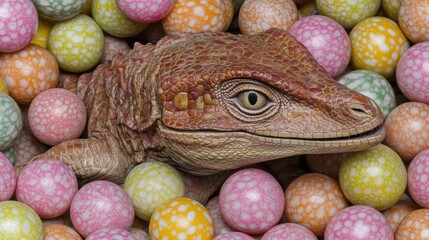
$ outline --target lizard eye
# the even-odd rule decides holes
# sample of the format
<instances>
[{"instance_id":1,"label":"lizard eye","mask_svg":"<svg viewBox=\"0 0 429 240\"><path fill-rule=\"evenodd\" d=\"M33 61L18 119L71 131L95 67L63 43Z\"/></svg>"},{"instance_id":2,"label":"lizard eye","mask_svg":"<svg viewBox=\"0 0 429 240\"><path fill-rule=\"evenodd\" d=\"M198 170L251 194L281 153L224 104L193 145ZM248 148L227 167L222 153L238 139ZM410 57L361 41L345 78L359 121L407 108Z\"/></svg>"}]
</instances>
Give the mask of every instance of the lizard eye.
<instances>
[{"instance_id":1,"label":"lizard eye","mask_svg":"<svg viewBox=\"0 0 429 240\"><path fill-rule=\"evenodd\" d=\"M238 100L242 107L243 107L249 110L258 110L266 106L268 99L266 95L260 92L252 90L247 90L249 91L244 91L239 93L237 96Z\"/></svg>"}]
</instances>

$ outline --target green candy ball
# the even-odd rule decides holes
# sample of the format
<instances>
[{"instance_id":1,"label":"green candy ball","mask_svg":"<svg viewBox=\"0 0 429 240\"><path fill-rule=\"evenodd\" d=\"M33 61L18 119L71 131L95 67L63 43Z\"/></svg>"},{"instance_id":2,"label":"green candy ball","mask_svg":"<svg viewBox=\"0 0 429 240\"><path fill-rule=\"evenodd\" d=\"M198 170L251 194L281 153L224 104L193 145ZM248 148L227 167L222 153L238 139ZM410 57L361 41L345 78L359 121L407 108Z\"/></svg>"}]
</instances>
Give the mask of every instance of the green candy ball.
<instances>
[{"instance_id":1,"label":"green candy ball","mask_svg":"<svg viewBox=\"0 0 429 240\"><path fill-rule=\"evenodd\" d=\"M75 16L80 13L85 6L88 0L31 0L34 4L40 15L48 19L56 21L61 21L69 19Z\"/></svg>"},{"instance_id":2,"label":"green candy ball","mask_svg":"<svg viewBox=\"0 0 429 240\"><path fill-rule=\"evenodd\" d=\"M26 239L31 240L43 240L42 223L40 218L34 210L28 206L22 203L15 201L4 201L0 203L0 239L5 240L9 240Z\"/></svg>"},{"instance_id":3,"label":"green candy ball","mask_svg":"<svg viewBox=\"0 0 429 240\"><path fill-rule=\"evenodd\" d=\"M13 146L21 131L23 126L22 122L22 118L21 111L17 103L9 96L5 94L0 92L0 151L4 152Z\"/></svg>"}]
</instances>

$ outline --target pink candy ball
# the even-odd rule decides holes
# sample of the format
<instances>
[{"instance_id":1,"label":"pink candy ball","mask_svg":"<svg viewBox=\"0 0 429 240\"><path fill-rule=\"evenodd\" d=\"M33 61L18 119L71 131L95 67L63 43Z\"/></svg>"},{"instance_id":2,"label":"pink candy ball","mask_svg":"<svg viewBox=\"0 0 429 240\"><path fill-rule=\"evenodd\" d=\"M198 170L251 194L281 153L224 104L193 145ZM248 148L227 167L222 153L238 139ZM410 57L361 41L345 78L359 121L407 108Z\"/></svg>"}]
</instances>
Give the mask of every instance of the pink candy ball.
<instances>
[{"instance_id":1,"label":"pink candy ball","mask_svg":"<svg viewBox=\"0 0 429 240\"><path fill-rule=\"evenodd\" d=\"M94 232L87 237L86 240L135 240L135 239L131 233L123 229L119 228L111 229L107 228L103 228Z\"/></svg>"},{"instance_id":2,"label":"pink candy ball","mask_svg":"<svg viewBox=\"0 0 429 240\"><path fill-rule=\"evenodd\" d=\"M409 100L417 102L421 102L429 104L429 42L421 42L408 49L400 59L397 66L396 73L397 83L401 91Z\"/></svg>"},{"instance_id":3,"label":"pink candy ball","mask_svg":"<svg viewBox=\"0 0 429 240\"><path fill-rule=\"evenodd\" d=\"M121 228L127 230L131 228L134 218L134 211L133 204L130 197L122 188L115 184L107 181L93 181L82 187L76 194L72 201L70 209L70 215L73 225L79 233L85 237L98 230L104 228Z\"/></svg>"},{"instance_id":4,"label":"pink candy ball","mask_svg":"<svg viewBox=\"0 0 429 240\"><path fill-rule=\"evenodd\" d=\"M116 0L117 5L122 13L130 19L137 22L144 23L150 23L158 21L165 17L172 9L175 3L175 0Z\"/></svg>"},{"instance_id":5,"label":"pink candy ball","mask_svg":"<svg viewBox=\"0 0 429 240\"><path fill-rule=\"evenodd\" d=\"M258 169L250 168L241 170L233 174L225 181L220 190L219 199L220 208L225 221L233 228L248 234L259 234L265 232L273 226L278 223L283 213L285 200L282 188L275 178L266 172Z\"/></svg>"},{"instance_id":6,"label":"pink candy ball","mask_svg":"<svg viewBox=\"0 0 429 240\"><path fill-rule=\"evenodd\" d=\"M38 17L36 8L31 0L2 0L0 3L0 52L14 52L23 48L28 45L35 34L38 26Z\"/></svg>"},{"instance_id":7,"label":"pink candy ball","mask_svg":"<svg viewBox=\"0 0 429 240\"><path fill-rule=\"evenodd\" d=\"M297 40L305 46L317 61L328 73L332 77L336 77L342 74L346 70L351 58L351 45L349 37L344 28L337 22L327 17L314 15L312 16L305 17L298 21L289 29L289 33L294 36Z\"/></svg>"},{"instance_id":8,"label":"pink candy ball","mask_svg":"<svg viewBox=\"0 0 429 240\"><path fill-rule=\"evenodd\" d=\"M65 213L69 208L72 200L78 189L78 183L74 172L65 164L59 161L51 159L41 159L32 162L25 166L20 173L17 181L16 194L17 200L28 205L36 211L41 218L52 218L57 217Z\"/></svg>"},{"instance_id":9,"label":"pink candy ball","mask_svg":"<svg viewBox=\"0 0 429 240\"><path fill-rule=\"evenodd\" d=\"M363 239L380 240L394 240L394 232L385 218L382 213L370 207L360 205L356 205L344 209L335 215L333 219L329 223L326 229L324 237L325 240L341 240L345 239L350 240L359 240Z\"/></svg>"},{"instance_id":10,"label":"pink candy ball","mask_svg":"<svg viewBox=\"0 0 429 240\"><path fill-rule=\"evenodd\" d=\"M254 240L254 238L246 234L239 232L230 232L226 233L217 236L212 240Z\"/></svg>"},{"instance_id":11,"label":"pink candy ball","mask_svg":"<svg viewBox=\"0 0 429 240\"><path fill-rule=\"evenodd\" d=\"M6 156L1 152L0 153L0 202L3 201L9 200L12 196L15 190L17 179L17 177L14 169L12 165Z\"/></svg>"},{"instance_id":12,"label":"pink candy ball","mask_svg":"<svg viewBox=\"0 0 429 240\"><path fill-rule=\"evenodd\" d=\"M411 162L408 168L408 190L413 200L419 205L425 208L429 208L429 153L429 149L426 149L418 154Z\"/></svg>"},{"instance_id":13,"label":"pink candy ball","mask_svg":"<svg viewBox=\"0 0 429 240\"><path fill-rule=\"evenodd\" d=\"M274 239L281 240L317 240L317 237L308 229L301 225L293 223L284 223L276 226L267 231L262 237L261 240L270 240Z\"/></svg>"},{"instance_id":14,"label":"pink candy ball","mask_svg":"<svg viewBox=\"0 0 429 240\"><path fill-rule=\"evenodd\" d=\"M82 133L85 127L87 118L85 105L77 96L77 95L68 90L59 88L52 88L44 91L37 95L32 102L28 111L28 117L31 130L35 137L45 144L53 146L65 141L78 138Z\"/></svg>"}]
</instances>

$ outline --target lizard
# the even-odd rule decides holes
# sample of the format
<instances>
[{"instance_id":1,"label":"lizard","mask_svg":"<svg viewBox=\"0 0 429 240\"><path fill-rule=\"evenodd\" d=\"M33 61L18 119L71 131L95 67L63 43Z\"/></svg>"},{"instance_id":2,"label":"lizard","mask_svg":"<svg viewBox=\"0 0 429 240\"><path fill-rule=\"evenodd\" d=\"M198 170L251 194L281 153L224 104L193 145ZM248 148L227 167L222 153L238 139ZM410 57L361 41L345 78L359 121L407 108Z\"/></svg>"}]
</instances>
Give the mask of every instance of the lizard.
<instances>
[{"instance_id":1,"label":"lizard","mask_svg":"<svg viewBox=\"0 0 429 240\"><path fill-rule=\"evenodd\" d=\"M213 181L220 181L216 174L269 160L304 154L331 153L357 151L369 148L384 140L383 116L379 108L373 101L361 94L349 89L330 77L311 55L305 47L285 31L271 29L257 35L245 35L225 33L188 33L165 37L155 44L136 44L128 54L116 56L112 62L101 64L92 72L84 74L69 89L75 91L85 104L88 116L86 137L67 141L53 147L34 159L51 158L61 161L70 166L81 181L104 180L122 183L131 169L138 164L147 161L161 161L174 166L181 171Z\"/></svg>"}]
</instances>

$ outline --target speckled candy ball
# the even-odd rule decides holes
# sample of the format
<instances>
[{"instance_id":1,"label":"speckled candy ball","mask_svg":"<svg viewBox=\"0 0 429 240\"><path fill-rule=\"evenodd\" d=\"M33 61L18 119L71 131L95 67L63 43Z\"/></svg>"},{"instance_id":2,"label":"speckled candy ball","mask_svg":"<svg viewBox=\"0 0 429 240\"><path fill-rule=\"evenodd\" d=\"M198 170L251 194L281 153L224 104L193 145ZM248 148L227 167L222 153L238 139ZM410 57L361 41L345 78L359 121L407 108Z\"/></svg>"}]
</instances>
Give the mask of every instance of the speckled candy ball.
<instances>
[{"instance_id":1,"label":"speckled candy ball","mask_svg":"<svg viewBox=\"0 0 429 240\"><path fill-rule=\"evenodd\" d=\"M273 239L280 240L317 240L317 237L309 230L305 227L301 225L293 223L284 223L277 225L269 230L262 236L261 240L275 240Z\"/></svg>"},{"instance_id":2,"label":"speckled candy ball","mask_svg":"<svg viewBox=\"0 0 429 240\"><path fill-rule=\"evenodd\" d=\"M411 198L404 194L400 201L396 203L391 207L383 211L383 214L394 231L395 232L400 223L407 215L416 210L419 208L417 204L415 204Z\"/></svg>"},{"instance_id":3,"label":"speckled candy ball","mask_svg":"<svg viewBox=\"0 0 429 240\"><path fill-rule=\"evenodd\" d=\"M339 178L341 188L344 194L351 203L357 205L363 205L370 206L378 210L383 210L389 208L399 200L403 194L405 190L407 182L407 172L404 164L399 156L392 149L382 144L380 144L367 150L351 153L348 154L340 169Z\"/></svg>"},{"instance_id":4,"label":"speckled candy ball","mask_svg":"<svg viewBox=\"0 0 429 240\"><path fill-rule=\"evenodd\" d=\"M429 66L429 42L422 42L413 46L406 51L398 63L396 71L396 77L398 85L401 91L409 100L414 101L421 102L429 104L429 71L427 66Z\"/></svg>"},{"instance_id":5,"label":"speckled candy ball","mask_svg":"<svg viewBox=\"0 0 429 240\"><path fill-rule=\"evenodd\" d=\"M0 92L8 95L8 89L6 84L3 78L1 76L0 79Z\"/></svg>"},{"instance_id":6,"label":"speckled candy ball","mask_svg":"<svg viewBox=\"0 0 429 240\"><path fill-rule=\"evenodd\" d=\"M395 234L395 240L425 240L429 238L429 209L420 209L414 211L405 217L399 225Z\"/></svg>"},{"instance_id":7,"label":"speckled candy ball","mask_svg":"<svg viewBox=\"0 0 429 240\"><path fill-rule=\"evenodd\" d=\"M166 16L171 10L174 6L176 0L116 0L117 5L123 14L130 19L137 22L146 23L152 23L160 20Z\"/></svg>"},{"instance_id":8,"label":"speckled candy ball","mask_svg":"<svg viewBox=\"0 0 429 240\"><path fill-rule=\"evenodd\" d=\"M39 19L39 22L36 34L34 36L31 41L31 43L42 47L45 48L47 48L48 40L51 28L52 28L53 23L49 21L43 19Z\"/></svg>"},{"instance_id":9,"label":"speckled candy ball","mask_svg":"<svg viewBox=\"0 0 429 240\"><path fill-rule=\"evenodd\" d=\"M25 164L31 160L34 157L47 151L48 147L44 144L37 140L29 130L23 129L16 142L13 148L16 156L15 166L20 166Z\"/></svg>"},{"instance_id":10,"label":"speckled candy ball","mask_svg":"<svg viewBox=\"0 0 429 240\"><path fill-rule=\"evenodd\" d=\"M85 237L98 230L104 228L115 228L130 229L134 219L134 213L133 204L128 194L122 188L115 184L107 181L102 181L100 180L91 182L82 187L75 195L72 201L70 209L70 215L73 225L80 234Z\"/></svg>"},{"instance_id":11,"label":"speckled candy ball","mask_svg":"<svg viewBox=\"0 0 429 240\"><path fill-rule=\"evenodd\" d=\"M1 152L0 153L0 202L3 201L9 200L12 196L15 191L17 177L14 169L13 166L6 156Z\"/></svg>"},{"instance_id":12,"label":"speckled candy ball","mask_svg":"<svg viewBox=\"0 0 429 240\"><path fill-rule=\"evenodd\" d=\"M334 217L329 223L325 232L324 239L327 240L344 240L342 239L353 240L367 239L376 240L394 240L394 232L382 214L378 211L370 207L364 206L356 205L347 208L338 213Z\"/></svg>"},{"instance_id":13,"label":"speckled candy ball","mask_svg":"<svg viewBox=\"0 0 429 240\"><path fill-rule=\"evenodd\" d=\"M400 6L398 16L399 24L407 37L413 42L416 43L425 41L429 41L429 30L428 26L429 24L429 20L427 16L429 15L429 2L426 0L403 0Z\"/></svg>"},{"instance_id":14,"label":"speckled candy ball","mask_svg":"<svg viewBox=\"0 0 429 240\"><path fill-rule=\"evenodd\" d=\"M412 198L416 203L425 208L429 208L429 180L428 182L429 176L429 149L426 149L418 154L411 162L408 168L408 190Z\"/></svg>"},{"instance_id":15,"label":"speckled candy ball","mask_svg":"<svg viewBox=\"0 0 429 240\"><path fill-rule=\"evenodd\" d=\"M15 101L10 97L4 93L0 93L0 151L4 151L8 149L13 146L19 136L23 126L22 119L21 111L19 107Z\"/></svg>"},{"instance_id":16,"label":"speckled candy ball","mask_svg":"<svg viewBox=\"0 0 429 240\"><path fill-rule=\"evenodd\" d=\"M52 218L57 217L65 213L69 208L73 197L78 190L78 185L76 177L73 171L65 164L59 161L51 159L39 159L41 160L34 161L25 166L20 173L18 178L16 190L16 196L17 200L26 204L34 209L41 218Z\"/></svg>"},{"instance_id":17,"label":"speckled candy ball","mask_svg":"<svg viewBox=\"0 0 429 240\"><path fill-rule=\"evenodd\" d=\"M395 74L396 66L400 58L409 47L408 41L397 24L393 21L384 17L371 17L360 22L354 27L350 33L350 38L352 49L352 55L351 62L355 69L370 70L374 71L389 79L393 78Z\"/></svg>"},{"instance_id":18,"label":"speckled candy ball","mask_svg":"<svg viewBox=\"0 0 429 240\"><path fill-rule=\"evenodd\" d=\"M89 235L86 239L87 240L135 240L133 236L130 232L123 229L118 228L112 229L108 228L104 228L96 231Z\"/></svg>"},{"instance_id":19,"label":"speckled candy ball","mask_svg":"<svg viewBox=\"0 0 429 240\"><path fill-rule=\"evenodd\" d=\"M38 24L38 18L37 11L34 5L31 0L1 0L0 5L0 52L14 52L19 50L23 48L28 44L29 44L36 32Z\"/></svg>"},{"instance_id":20,"label":"speckled candy ball","mask_svg":"<svg viewBox=\"0 0 429 240\"><path fill-rule=\"evenodd\" d=\"M210 214L211 215L214 227L214 236L217 236L226 233L230 232L234 232L235 230L230 227L225 221L223 218L220 208L219 203L219 196L215 196L208 201L206 205L205 205Z\"/></svg>"},{"instance_id":21,"label":"speckled candy ball","mask_svg":"<svg viewBox=\"0 0 429 240\"><path fill-rule=\"evenodd\" d=\"M356 24L369 17L376 15L377 12L380 6L381 0L352 0L354 1L346 0L316 0L316 5L319 13L333 19L342 25L344 28L349 29L353 28Z\"/></svg>"},{"instance_id":22,"label":"speckled candy ball","mask_svg":"<svg viewBox=\"0 0 429 240\"><path fill-rule=\"evenodd\" d=\"M29 239L34 240L43 240L42 226L42 222L36 212L28 206L22 203L15 201L4 201L0 203L0 239L5 240Z\"/></svg>"},{"instance_id":23,"label":"speckled candy ball","mask_svg":"<svg viewBox=\"0 0 429 240\"><path fill-rule=\"evenodd\" d=\"M50 33L48 43L48 49L55 57L60 67L64 70L70 72L83 72L88 70L95 66L99 61L103 52L104 44L104 37L103 32L96 22L92 18L82 14L66 21L60 22L54 25Z\"/></svg>"},{"instance_id":24,"label":"speckled candy ball","mask_svg":"<svg viewBox=\"0 0 429 240\"><path fill-rule=\"evenodd\" d=\"M380 108L385 119L388 115L396 106L395 94L393 89L391 85L384 77L377 73L373 71L365 70L356 70L351 72L350 72L340 78L338 82L346 86L351 89L356 91L368 97L374 101Z\"/></svg>"},{"instance_id":25,"label":"speckled candy ball","mask_svg":"<svg viewBox=\"0 0 429 240\"><path fill-rule=\"evenodd\" d=\"M53 55L47 50L37 45L29 44L29 45L17 52L0 55L0 74L4 79L8 87L9 95L19 104L28 105L40 92L57 86L59 79L59 67Z\"/></svg>"},{"instance_id":26,"label":"speckled candy ball","mask_svg":"<svg viewBox=\"0 0 429 240\"><path fill-rule=\"evenodd\" d=\"M249 234L259 234L265 232L276 224L280 219L283 212L285 201L284 193L280 185L275 178L265 171L253 168L241 170L233 174L225 181L221 188L219 196L220 209L225 220L230 226L239 231Z\"/></svg>"},{"instance_id":27,"label":"speckled candy ball","mask_svg":"<svg viewBox=\"0 0 429 240\"><path fill-rule=\"evenodd\" d=\"M127 42L123 39L114 37L107 35L106 34L104 40L105 46L102 57L101 58L100 63L108 63L112 61L118 54L127 55L130 50L130 48Z\"/></svg>"},{"instance_id":28,"label":"speckled candy ball","mask_svg":"<svg viewBox=\"0 0 429 240\"><path fill-rule=\"evenodd\" d=\"M86 124L86 108L82 101L72 92L68 90L59 88L53 88L45 91L39 94L30 105L28 116L31 130L35 137L45 144L53 146L65 141L78 138L82 133Z\"/></svg>"},{"instance_id":29,"label":"speckled candy ball","mask_svg":"<svg viewBox=\"0 0 429 240\"><path fill-rule=\"evenodd\" d=\"M139 23L131 20L124 15L120 10L117 5L115 0L93 0L92 11L92 15L94 19L103 30L107 33L113 36L120 37L128 37L136 35L143 31L147 25L143 23Z\"/></svg>"},{"instance_id":30,"label":"speckled candy ball","mask_svg":"<svg viewBox=\"0 0 429 240\"><path fill-rule=\"evenodd\" d=\"M311 230L315 235L319 237L323 236L326 227L328 223L334 215L349 205L347 200L342 193L339 185L337 181L327 176L316 173L309 173L301 176L294 180L287 188L285 192L285 215L288 221L292 223L296 223L304 226Z\"/></svg>"},{"instance_id":31,"label":"speckled candy ball","mask_svg":"<svg viewBox=\"0 0 429 240\"><path fill-rule=\"evenodd\" d=\"M230 232L226 233L217 236L212 240L254 240L254 238L246 234L239 232Z\"/></svg>"},{"instance_id":32,"label":"speckled candy ball","mask_svg":"<svg viewBox=\"0 0 429 240\"><path fill-rule=\"evenodd\" d=\"M170 12L162 21L164 29L167 34L177 34L187 32L205 32L203 31L221 32L226 31L230 25L234 14L232 0L215 0L199 1L177 0L173 8Z\"/></svg>"},{"instance_id":33,"label":"speckled candy ball","mask_svg":"<svg viewBox=\"0 0 429 240\"><path fill-rule=\"evenodd\" d=\"M185 193L185 186L179 172L171 166L165 163L157 162L145 162L135 167L128 175L125 181L124 186L125 191L129 194L133 202L135 211L137 216L144 220L149 220L155 208L160 206L167 200L178 197L183 197Z\"/></svg>"},{"instance_id":34,"label":"speckled candy ball","mask_svg":"<svg viewBox=\"0 0 429 240\"><path fill-rule=\"evenodd\" d=\"M381 0L381 5L383 10L386 15L386 16L395 21L398 22L398 16L399 8L401 4L402 0Z\"/></svg>"},{"instance_id":35,"label":"speckled candy ball","mask_svg":"<svg viewBox=\"0 0 429 240\"><path fill-rule=\"evenodd\" d=\"M246 0L240 9L239 16L239 25L241 33L247 35L254 35L262 32L271 28L276 28L281 29L287 31L298 19L298 10L293 0Z\"/></svg>"},{"instance_id":36,"label":"speckled candy ball","mask_svg":"<svg viewBox=\"0 0 429 240\"><path fill-rule=\"evenodd\" d=\"M160 207L156 208L150 220L149 229L149 233L152 240L167 239L190 239L211 240L213 235L213 223L210 215L207 209L197 201L184 197L174 198L167 201Z\"/></svg>"},{"instance_id":37,"label":"speckled candy ball","mask_svg":"<svg viewBox=\"0 0 429 240\"><path fill-rule=\"evenodd\" d=\"M44 239L49 240L82 240L81 236L73 229L72 228L62 224L46 224L48 225L44 225L43 230Z\"/></svg>"},{"instance_id":38,"label":"speckled candy ball","mask_svg":"<svg viewBox=\"0 0 429 240\"><path fill-rule=\"evenodd\" d=\"M48 19L57 21L61 21L69 19L75 16L80 13L80 12L84 7L87 1L88 0L32 0L36 7L40 15Z\"/></svg>"},{"instance_id":39,"label":"speckled candy ball","mask_svg":"<svg viewBox=\"0 0 429 240\"><path fill-rule=\"evenodd\" d=\"M384 126L386 130L385 144L391 148L405 161L410 161L419 153L424 150L429 148L429 105L423 103L413 102L408 102L398 106L390 113L385 122Z\"/></svg>"}]
</instances>

